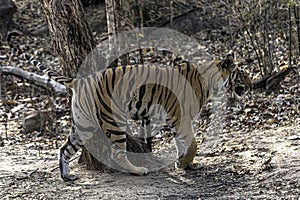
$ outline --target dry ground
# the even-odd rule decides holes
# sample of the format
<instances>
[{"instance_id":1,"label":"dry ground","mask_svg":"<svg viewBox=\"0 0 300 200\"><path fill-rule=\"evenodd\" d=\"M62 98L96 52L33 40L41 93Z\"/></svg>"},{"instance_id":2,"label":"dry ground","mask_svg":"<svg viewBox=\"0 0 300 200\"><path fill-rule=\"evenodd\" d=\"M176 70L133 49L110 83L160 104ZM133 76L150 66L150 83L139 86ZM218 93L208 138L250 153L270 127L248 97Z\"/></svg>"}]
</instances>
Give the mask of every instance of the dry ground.
<instances>
[{"instance_id":1,"label":"dry ground","mask_svg":"<svg viewBox=\"0 0 300 200\"><path fill-rule=\"evenodd\" d=\"M0 82L1 96L0 119L9 117L7 137L5 136L4 123L0 124L0 137L4 139L4 146L0 148L0 199L300 199L300 142L299 71L297 80L291 75L289 82L293 82L282 91L273 95L260 98L253 96L251 101L246 103L247 112L242 111L242 118L237 117L234 122L229 129L235 129L219 135L218 145L210 152L200 146L197 159L203 165L202 169L195 171L176 171L173 165L157 172L153 172L146 176L134 176L118 173L102 173L88 170L83 166L78 165L76 160L71 163L72 171L76 172L81 178L74 182L63 182L59 176L57 157L58 149L66 136L67 130L57 130L54 135L38 136L37 132L30 134L20 134L18 130L26 107L33 109L41 108L45 109L45 99L50 99L43 93L37 98L32 98L32 94L41 93L28 83L21 82L11 77L3 78ZM32 47L31 51L37 52L36 57L51 66L58 66L57 56L53 55L47 31L47 25L42 15L41 7L36 0L27 1L15 0L20 10L15 22L38 36L35 42L26 42ZM215 48L217 52L224 52L223 44L218 39L216 44L206 44ZM15 59L16 61L10 64L27 68L25 62ZM289 86L298 84L298 90L292 93L288 90ZM60 127L69 127L65 119L59 119ZM281 98L285 99L283 104L276 102ZM1 66L8 65L7 61L1 61ZM7 100L12 104L7 106L3 101ZM100 12L103 19L103 8ZM199 143L202 139L197 135ZM284 96L279 98L279 94L284 94Z\"/></svg>"},{"instance_id":2,"label":"dry ground","mask_svg":"<svg viewBox=\"0 0 300 200\"><path fill-rule=\"evenodd\" d=\"M0 189L0 199L7 199L299 199L300 195L300 126L279 127L275 130L261 131L254 131L246 133L235 132L223 138L216 151L210 155L196 157L202 163L203 169L196 171L178 171L172 166L145 176L134 176L118 173L102 173L87 170L74 161L71 165L73 171L77 173L81 178L74 182L63 182L59 177L57 166L57 149L49 148L38 150L36 143L14 144L13 135L8 136L12 139L10 143L1 148L0 155Z\"/></svg>"}]
</instances>

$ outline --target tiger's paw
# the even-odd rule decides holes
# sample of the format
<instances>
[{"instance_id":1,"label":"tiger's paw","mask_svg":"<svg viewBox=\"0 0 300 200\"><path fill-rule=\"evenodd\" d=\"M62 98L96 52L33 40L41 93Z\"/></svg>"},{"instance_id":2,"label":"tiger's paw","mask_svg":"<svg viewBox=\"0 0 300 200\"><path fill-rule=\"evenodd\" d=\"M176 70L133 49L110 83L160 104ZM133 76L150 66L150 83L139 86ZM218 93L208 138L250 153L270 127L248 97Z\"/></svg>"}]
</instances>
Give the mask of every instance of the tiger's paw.
<instances>
[{"instance_id":1,"label":"tiger's paw","mask_svg":"<svg viewBox=\"0 0 300 200\"><path fill-rule=\"evenodd\" d=\"M75 181L75 180L79 179L79 177L75 175L71 174L64 174L66 175L62 175L61 178L65 181Z\"/></svg>"},{"instance_id":2,"label":"tiger's paw","mask_svg":"<svg viewBox=\"0 0 300 200\"><path fill-rule=\"evenodd\" d=\"M131 172L130 173L130 174L139 175L140 176L149 174L148 173L148 169L143 167L137 167Z\"/></svg>"},{"instance_id":3,"label":"tiger's paw","mask_svg":"<svg viewBox=\"0 0 300 200\"><path fill-rule=\"evenodd\" d=\"M191 162L187 165L182 164L180 161L178 161L175 163L175 167L178 169L191 170L197 170L201 168L203 166L198 162Z\"/></svg>"},{"instance_id":4,"label":"tiger's paw","mask_svg":"<svg viewBox=\"0 0 300 200\"><path fill-rule=\"evenodd\" d=\"M178 159L175 163L175 168L178 169L182 169L183 168L181 163Z\"/></svg>"},{"instance_id":5,"label":"tiger's paw","mask_svg":"<svg viewBox=\"0 0 300 200\"><path fill-rule=\"evenodd\" d=\"M202 166L199 162L192 162L188 164L188 166L184 169L191 170L197 170L203 167Z\"/></svg>"}]
</instances>

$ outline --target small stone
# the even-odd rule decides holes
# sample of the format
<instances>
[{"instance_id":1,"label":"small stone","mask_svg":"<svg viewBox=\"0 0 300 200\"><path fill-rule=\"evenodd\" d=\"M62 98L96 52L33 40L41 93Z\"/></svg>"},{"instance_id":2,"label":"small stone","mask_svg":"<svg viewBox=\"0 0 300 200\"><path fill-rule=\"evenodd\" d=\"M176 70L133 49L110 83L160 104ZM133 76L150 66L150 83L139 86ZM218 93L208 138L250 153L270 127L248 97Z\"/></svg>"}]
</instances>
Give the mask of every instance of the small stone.
<instances>
[{"instance_id":1,"label":"small stone","mask_svg":"<svg viewBox=\"0 0 300 200\"><path fill-rule=\"evenodd\" d=\"M299 140L300 138L300 136L298 135L293 135L286 138L289 140Z\"/></svg>"}]
</instances>

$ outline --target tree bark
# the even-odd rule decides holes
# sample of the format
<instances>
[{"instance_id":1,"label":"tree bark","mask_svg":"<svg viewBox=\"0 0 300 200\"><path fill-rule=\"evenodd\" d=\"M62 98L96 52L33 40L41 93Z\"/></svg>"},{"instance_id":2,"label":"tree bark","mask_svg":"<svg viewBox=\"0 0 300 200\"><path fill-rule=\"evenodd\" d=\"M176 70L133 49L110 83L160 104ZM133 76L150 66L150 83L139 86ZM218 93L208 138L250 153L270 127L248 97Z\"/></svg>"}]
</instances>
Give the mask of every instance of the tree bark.
<instances>
[{"instance_id":1,"label":"tree bark","mask_svg":"<svg viewBox=\"0 0 300 200\"><path fill-rule=\"evenodd\" d=\"M62 61L62 70L66 76L75 77L79 67L82 63L84 59L88 54L96 45L89 28L87 23L84 19L84 13L80 1L76 0L41 0L49 27L50 34L52 41L52 45L54 50L60 57Z\"/></svg>"},{"instance_id":2,"label":"tree bark","mask_svg":"<svg viewBox=\"0 0 300 200\"><path fill-rule=\"evenodd\" d=\"M62 65L62 70L65 75L71 77L75 77L78 71L80 66L86 57L96 45L90 30L86 21L85 22L82 6L79 0L40 0L43 6L48 24L53 47L56 53L60 56ZM96 159L88 152L86 148L83 148L83 151L79 160L80 163L86 164L87 168L104 171L110 170L110 168L104 165ZM129 136L127 145L128 149L134 152L149 152L145 146L139 141ZM108 152L104 147L97 147L101 153ZM103 156L109 156L108 154Z\"/></svg>"}]
</instances>

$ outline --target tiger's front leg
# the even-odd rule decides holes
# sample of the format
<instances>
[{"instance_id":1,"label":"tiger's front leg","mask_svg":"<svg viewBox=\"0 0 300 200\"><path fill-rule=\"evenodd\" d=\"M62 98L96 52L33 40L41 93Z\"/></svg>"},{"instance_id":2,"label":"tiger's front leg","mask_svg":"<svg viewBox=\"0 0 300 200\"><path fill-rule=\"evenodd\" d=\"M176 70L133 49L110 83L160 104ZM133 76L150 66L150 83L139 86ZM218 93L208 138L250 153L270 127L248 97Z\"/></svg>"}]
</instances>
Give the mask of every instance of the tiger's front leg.
<instances>
[{"instance_id":1,"label":"tiger's front leg","mask_svg":"<svg viewBox=\"0 0 300 200\"><path fill-rule=\"evenodd\" d=\"M177 160L175 164L175 167L181 169L190 169L195 170L200 168L200 164L196 162L194 162L194 159L196 155L197 149L197 145L196 140L191 130L189 132L187 128L185 133L180 132L176 134L174 139L177 150L178 159Z\"/></svg>"},{"instance_id":2,"label":"tiger's front leg","mask_svg":"<svg viewBox=\"0 0 300 200\"><path fill-rule=\"evenodd\" d=\"M199 163L193 161L196 155L197 149L197 144L195 138L191 139L193 140L188 142L186 140L182 140L181 142L181 139L175 138L175 143L177 147L178 155L178 159L175 164L176 168L183 169L189 169L196 170L200 168L201 167ZM179 147L181 149L178 149L178 145Z\"/></svg>"},{"instance_id":3,"label":"tiger's front leg","mask_svg":"<svg viewBox=\"0 0 300 200\"><path fill-rule=\"evenodd\" d=\"M192 130L192 122L190 118L188 117L182 118L170 117L170 119L166 122L170 125L174 124L175 125L172 129L172 131L174 135L174 140L177 151L177 160L175 163L175 167L181 169L191 169L195 170L201 167L198 163L194 162L194 159L196 155L197 149L197 145L195 137Z\"/></svg>"}]
</instances>

